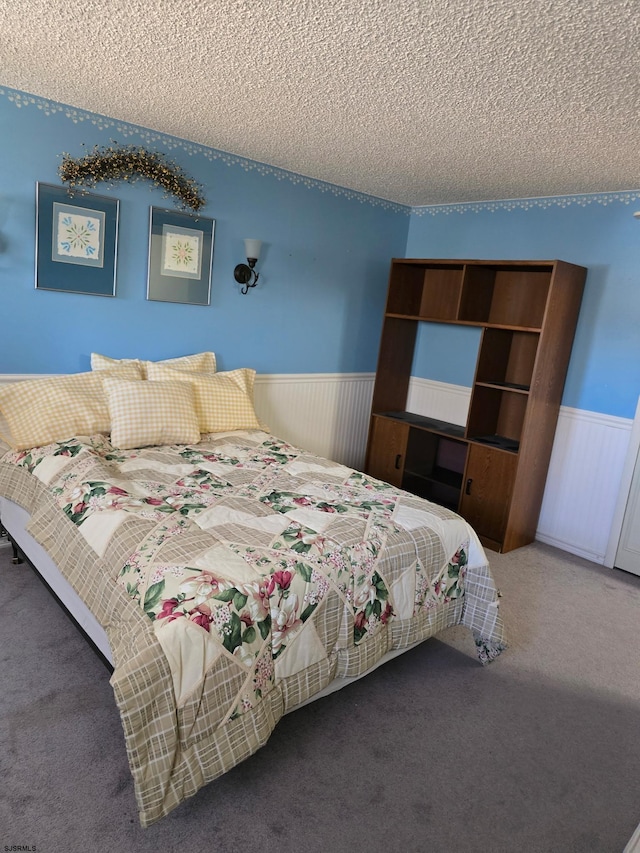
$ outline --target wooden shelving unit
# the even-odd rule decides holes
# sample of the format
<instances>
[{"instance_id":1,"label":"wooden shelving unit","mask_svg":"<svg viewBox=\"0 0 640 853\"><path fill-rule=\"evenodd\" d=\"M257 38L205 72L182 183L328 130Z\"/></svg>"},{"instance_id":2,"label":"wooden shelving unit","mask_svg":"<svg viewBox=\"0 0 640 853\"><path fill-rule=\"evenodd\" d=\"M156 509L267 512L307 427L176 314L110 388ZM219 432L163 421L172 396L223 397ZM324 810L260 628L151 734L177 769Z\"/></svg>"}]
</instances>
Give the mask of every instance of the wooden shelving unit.
<instances>
[{"instance_id":1,"label":"wooden shelving unit","mask_svg":"<svg viewBox=\"0 0 640 853\"><path fill-rule=\"evenodd\" d=\"M533 541L535 534L561 399L586 276L586 268L560 261L505 261L393 259L375 383L365 469L367 473L457 511L471 523L486 547L505 552ZM424 322L482 327L468 417L464 427L406 411L408 389L418 326Z\"/></svg>"}]
</instances>

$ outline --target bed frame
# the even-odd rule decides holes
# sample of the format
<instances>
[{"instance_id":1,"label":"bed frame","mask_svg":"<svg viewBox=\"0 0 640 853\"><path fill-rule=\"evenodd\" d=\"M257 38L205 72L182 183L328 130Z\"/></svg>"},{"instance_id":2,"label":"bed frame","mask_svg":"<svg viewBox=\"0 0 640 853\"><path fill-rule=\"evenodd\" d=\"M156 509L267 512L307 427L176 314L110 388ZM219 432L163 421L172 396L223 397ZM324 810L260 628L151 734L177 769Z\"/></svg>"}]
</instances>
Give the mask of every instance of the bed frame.
<instances>
[{"instance_id":1,"label":"bed frame","mask_svg":"<svg viewBox=\"0 0 640 853\"><path fill-rule=\"evenodd\" d=\"M26 530L29 515L23 508L0 495L0 528L6 535L13 552L13 563L19 564L25 559L37 576L45 585L58 603L90 644L109 670L113 671L113 661L110 645L105 631L63 575L44 549Z\"/></svg>"}]
</instances>

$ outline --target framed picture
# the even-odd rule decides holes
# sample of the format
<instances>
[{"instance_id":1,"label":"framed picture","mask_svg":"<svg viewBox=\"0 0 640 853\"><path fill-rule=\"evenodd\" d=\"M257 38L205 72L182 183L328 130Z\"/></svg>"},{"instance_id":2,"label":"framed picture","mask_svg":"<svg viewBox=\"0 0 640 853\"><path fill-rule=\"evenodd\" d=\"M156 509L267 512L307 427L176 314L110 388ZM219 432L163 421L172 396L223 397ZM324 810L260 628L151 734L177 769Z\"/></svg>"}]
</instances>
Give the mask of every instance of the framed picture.
<instances>
[{"instance_id":1,"label":"framed picture","mask_svg":"<svg viewBox=\"0 0 640 853\"><path fill-rule=\"evenodd\" d=\"M116 267L119 203L117 199L43 183L36 183L36 288L40 289L105 296L115 296Z\"/></svg>"},{"instance_id":2,"label":"framed picture","mask_svg":"<svg viewBox=\"0 0 640 853\"><path fill-rule=\"evenodd\" d=\"M215 221L199 215L150 207L150 227L147 299L152 300L200 305L210 305L211 271Z\"/></svg>"}]
</instances>

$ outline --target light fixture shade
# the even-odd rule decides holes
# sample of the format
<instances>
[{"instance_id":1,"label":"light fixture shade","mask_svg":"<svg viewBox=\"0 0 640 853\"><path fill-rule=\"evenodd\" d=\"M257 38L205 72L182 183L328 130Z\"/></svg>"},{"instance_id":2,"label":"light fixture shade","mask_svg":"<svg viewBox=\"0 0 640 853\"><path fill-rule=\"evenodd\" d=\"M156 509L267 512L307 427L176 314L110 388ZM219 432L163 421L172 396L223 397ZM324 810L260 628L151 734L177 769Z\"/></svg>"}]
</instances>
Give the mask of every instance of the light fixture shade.
<instances>
[{"instance_id":1,"label":"light fixture shade","mask_svg":"<svg viewBox=\"0 0 640 853\"><path fill-rule=\"evenodd\" d=\"M259 258L261 249L262 241L257 239L250 239L248 238L244 240L245 248L245 254L248 259L253 259L257 260Z\"/></svg>"}]
</instances>

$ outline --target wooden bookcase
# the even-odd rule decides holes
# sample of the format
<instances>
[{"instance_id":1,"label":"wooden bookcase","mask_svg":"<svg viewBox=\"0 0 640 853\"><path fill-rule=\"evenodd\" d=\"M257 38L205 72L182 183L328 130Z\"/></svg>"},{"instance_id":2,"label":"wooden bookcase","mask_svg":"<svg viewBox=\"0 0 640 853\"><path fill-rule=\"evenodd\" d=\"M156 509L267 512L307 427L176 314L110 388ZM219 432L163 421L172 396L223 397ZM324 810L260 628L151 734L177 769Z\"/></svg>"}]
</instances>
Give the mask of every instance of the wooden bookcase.
<instances>
[{"instance_id":1,"label":"wooden bookcase","mask_svg":"<svg viewBox=\"0 0 640 853\"><path fill-rule=\"evenodd\" d=\"M508 261L393 259L374 388L365 472L459 512L474 528L485 546L504 553L534 540L561 399L586 276L586 269L563 261ZM406 411L409 384L418 325L431 323L473 326L482 328L466 426L460 426Z\"/></svg>"}]
</instances>

